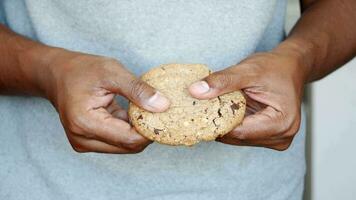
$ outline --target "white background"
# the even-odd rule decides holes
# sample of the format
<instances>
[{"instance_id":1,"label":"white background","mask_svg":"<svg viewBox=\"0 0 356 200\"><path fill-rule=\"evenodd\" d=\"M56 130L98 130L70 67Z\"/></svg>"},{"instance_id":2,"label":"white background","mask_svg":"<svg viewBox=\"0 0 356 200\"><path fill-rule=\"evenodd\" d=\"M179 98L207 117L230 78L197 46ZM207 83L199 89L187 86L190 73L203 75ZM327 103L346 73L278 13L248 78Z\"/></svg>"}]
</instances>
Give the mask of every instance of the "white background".
<instances>
[{"instance_id":1,"label":"white background","mask_svg":"<svg viewBox=\"0 0 356 200\"><path fill-rule=\"evenodd\" d=\"M311 167L312 173L312 200L356 200L356 60L354 60L326 78L312 85L313 92L312 95L312 124L311 128L312 140L312 163Z\"/></svg>"}]
</instances>

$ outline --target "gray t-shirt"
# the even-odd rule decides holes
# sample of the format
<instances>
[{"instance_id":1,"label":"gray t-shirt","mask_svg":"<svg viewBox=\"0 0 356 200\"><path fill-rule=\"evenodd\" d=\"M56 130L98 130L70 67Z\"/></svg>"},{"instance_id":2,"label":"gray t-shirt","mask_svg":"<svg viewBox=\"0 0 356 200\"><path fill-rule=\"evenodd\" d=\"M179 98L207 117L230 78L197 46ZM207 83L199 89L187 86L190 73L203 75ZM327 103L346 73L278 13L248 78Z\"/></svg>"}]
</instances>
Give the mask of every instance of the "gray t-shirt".
<instances>
[{"instance_id":1,"label":"gray t-shirt","mask_svg":"<svg viewBox=\"0 0 356 200\"><path fill-rule=\"evenodd\" d=\"M0 96L0 199L34 199L39 200L56 199L174 199L238 199L242 200L269 199L273 200L301 199L305 172L304 143L304 123L290 148L285 153L262 148L229 146L215 142L203 143L191 148L152 144L144 152L132 155L78 154L71 149L59 120L58 115L49 102L41 98ZM47 44L73 50L113 57L119 60L129 69L138 75L157 65L165 63L204 63L216 71L238 62L254 52L269 50L278 44L284 37L285 0L192 0L188 1L178 0L44 0L1 0L0 5L0 17L7 26L18 33Z\"/></svg>"}]
</instances>

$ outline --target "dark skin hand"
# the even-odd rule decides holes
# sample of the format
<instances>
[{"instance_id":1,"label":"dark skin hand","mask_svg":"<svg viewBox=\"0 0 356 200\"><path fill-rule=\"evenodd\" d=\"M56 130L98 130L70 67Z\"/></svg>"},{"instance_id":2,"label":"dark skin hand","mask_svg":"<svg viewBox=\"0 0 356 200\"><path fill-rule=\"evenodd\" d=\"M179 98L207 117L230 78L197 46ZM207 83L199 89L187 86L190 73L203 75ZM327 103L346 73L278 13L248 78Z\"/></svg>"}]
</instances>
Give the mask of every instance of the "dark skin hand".
<instances>
[{"instance_id":1,"label":"dark skin hand","mask_svg":"<svg viewBox=\"0 0 356 200\"><path fill-rule=\"evenodd\" d=\"M0 92L5 93L15 93L20 92L44 97L51 101L58 112L69 141L75 151L80 152L125 153L136 153L141 151L151 142L139 134L135 130L128 122L126 111L121 108L114 100L115 95L121 95L125 97L146 110L154 112L161 112L169 107L169 101L153 88L138 79L124 68L122 64L114 59L86 54L50 47L31 41L16 34L1 26L0 40L4 41L0 46L0 50L5 56L1 56L0 81Z\"/></svg>"},{"instance_id":2,"label":"dark skin hand","mask_svg":"<svg viewBox=\"0 0 356 200\"><path fill-rule=\"evenodd\" d=\"M258 53L249 57L238 64L212 74L200 81L191 85L189 89L192 96L201 99L207 99L236 90L243 90L247 99L247 114L241 125L237 127L231 132L217 140L226 144L264 147L279 150L287 150L299 128L301 119L301 103L304 85L311 81L319 79L330 73L355 56L356 48L356 0L318 0L320 1L306 0L303 3L303 14L287 39L270 52Z\"/></svg>"},{"instance_id":3,"label":"dark skin hand","mask_svg":"<svg viewBox=\"0 0 356 200\"><path fill-rule=\"evenodd\" d=\"M76 151L83 152L126 153L136 153L141 151L151 142L136 132L135 130L128 122L127 112L118 105L114 98L116 94L124 96L128 99L146 110L154 112L161 112L168 108L170 102L153 88L135 77L130 73L117 61L113 59L96 56L70 52L64 52L49 65L53 75L51 91L46 96L52 101L58 112L70 143Z\"/></svg>"},{"instance_id":4,"label":"dark skin hand","mask_svg":"<svg viewBox=\"0 0 356 200\"><path fill-rule=\"evenodd\" d=\"M262 53L256 54L243 61L238 65L230 67L222 71L216 72L205 79L204 82L200 82L190 87L190 91L197 97L202 99L211 98L226 93L237 90L243 90L247 99L247 114L244 119L241 126L236 127L234 131L217 140L229 144L268 147L282 150L288 147L299 128L300 124L301 113L300 109L303 90L303 84L305 77L301 77L298 67L302 64L294 60L288 53L275 50L268 53ZM200 84L205 84L210 88L207 92L197 95Z\"/></svg>"},{"instance_id":5,"label":"dark skin hand","mask_svg":"<svg viewBox=\"0 0 356 200\"><path fill-rule=\"evenodd\" d=\"M192 95L197 98L204 99L212 98L224 93L240 89L245 92L248 102L248 116L244 119L243 125L218 140L227 144L240 145L259 146L281 150L287 149L299 127L301 99L304 86L307 82L321 78L336 69L348 60L355 56L356 40L356 27L355 23L356 15L356 1L352 0L305 0L303 4L305 12L288 38L271 52L261 53L253 55L236 65L213 74L189 88ZM0 25L0 93L7 94L25 94L41 96L52 102L59 114L68 138L75 151L82 152L126 153L136 153L142 151L150 142L135 131L128 123L126 112L114 100L114 95L122 95L144 109L154 112L161 112L169 107L169 101L152 88L140 81L129 72L117 61L109 58L74 52L37 43L19 35Z\"/></svg>"}]
</instances>

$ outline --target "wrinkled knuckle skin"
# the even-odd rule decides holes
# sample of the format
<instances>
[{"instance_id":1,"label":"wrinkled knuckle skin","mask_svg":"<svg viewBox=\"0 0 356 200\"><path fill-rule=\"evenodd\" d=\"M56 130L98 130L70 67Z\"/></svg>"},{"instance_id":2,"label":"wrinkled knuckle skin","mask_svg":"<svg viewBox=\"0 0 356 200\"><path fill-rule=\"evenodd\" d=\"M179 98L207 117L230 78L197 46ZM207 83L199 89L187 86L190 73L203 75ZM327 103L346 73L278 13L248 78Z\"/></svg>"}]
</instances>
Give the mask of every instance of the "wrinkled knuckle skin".
<instances>
[{"instance_id":1,"label":"wrinkled knuckle skin","mask_svg":"<svg viewBox=\"0 0 356 200\"><path fill-rule=\"evenodd\" d=\"M229 75L225 73L221 72L217 72L212 75L214 76L210 76L207 78L207 82L208 80L210 86L217 89L223 89L232 84L233 80L232 81L232 76Z\"/></svg>"},{"instance_id":2,"label":"wrinkled knuckle skin","mask_svg":"<svg viewBox=\"0 0 356 200\"><path fill-rule=\"evenodd\" d=\"M292 123L291 120L288 119L288 116L287 116L281 112L277 112L276 116L274 116L276 123L277 121L278 126L276 128L279 134L280 133L281 135L287 132L290 128Z\"/></svg>"},{"instance_id":3,"label":"wrinkled knuckle skin","mask_svg":"<svg viewBox=\"0 0 356 200\"><path fill-rule=\"evenodd\" d=\"M81 127L81 123L79 119L80 118L74 117L70 119L69 119L67 124L67 128L72 132L79 134L82 134L83 132Z\"/></svg>"},{"instance_id":4,"label":"wrinkled knuckle skin","mask_svg":"<svg viewBox=\"0 0 356 200\"><path fill-rule=\"evenodd\" d=\"M75 122L69 121L68 121L67 125L66 125L69 131L70 130L72 132L77 132L78 128L79 129L74 123Z\"/></svg>"},{"instance_id":5,"label":"wrinkled knuckle skin","mask_svg":"<svg viewBox=\"0 0 356 200\"><path fill-rule=\"evenodd\" d=\"M292 127L291 130L294 134L292 135L294 135L300 130L301 122L301 117L302 116L298 115L295 121L295 122Z\"/></svg>"},{"instance_id":6,"label":"wrinkled knuckle skin","mask_svg":"<svg viewBox=\"0 0 356 200\"><path fill-rule=\"evenodd\" d=\"M147 87L146 83L138 79L133 79L135 80L132 80L130 85L131 85L130 93L131 97L136 99L140 100L144 98Z\"/></svg>"},{"instance_id":7,"label":"wrinkled knuckle skin","mask_svg":"<svg viewBox=\"0 0 356 200\"><path fill-rule=\"evenodd\" d=\"M292 120L291 124L285 132L285 134L284 135L288 137L292 137L297 134L300 128L301 122L301 118L299 114L297 117L296 115L296 118Z\"/></svg>"}]
</instances>

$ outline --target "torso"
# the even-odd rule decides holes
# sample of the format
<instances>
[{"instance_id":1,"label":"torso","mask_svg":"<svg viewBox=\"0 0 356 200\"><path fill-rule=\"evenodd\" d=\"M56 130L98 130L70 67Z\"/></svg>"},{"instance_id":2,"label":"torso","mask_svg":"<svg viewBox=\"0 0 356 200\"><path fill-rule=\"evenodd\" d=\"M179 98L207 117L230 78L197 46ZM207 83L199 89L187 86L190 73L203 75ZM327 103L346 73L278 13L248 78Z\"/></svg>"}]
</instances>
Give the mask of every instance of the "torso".
<instances>
[{"instance_id":1,"label":"torso","mask_svg":"<svg viewBox=\"0 0 356 200\"><path fill-rule=\"evenodd\" d=\"M79 199L264 199L301 199L305 169L304 156L304 136L303 131L298 135L290 149L283 153L259 148L229 146L214 142L200 144L194 148L171 147L155 144L150 145L142 154L130 155L79 154L73 152L67 141L56 112L48 102L42 99L29 97L10 97L0 96L0 126L1 134L4 139L0 140L0 161L6 161L0 165L0 184L7 193L0 192L0 198L16 199L22 196L17 191L27 191L23 199L60 199L64 198ZM255 51L271 49L283 39L285 0L228 0L223 2L216 0L168 1L160 0L130 1L126 0L112 1L103 1L5 0L4 5L8 26L17 32L47 44L84 52L109 56L120 60L125 66L138 75L157 65L168 63L202 63L217 71L238 62Z\"/></svg>"}]
</instances>

